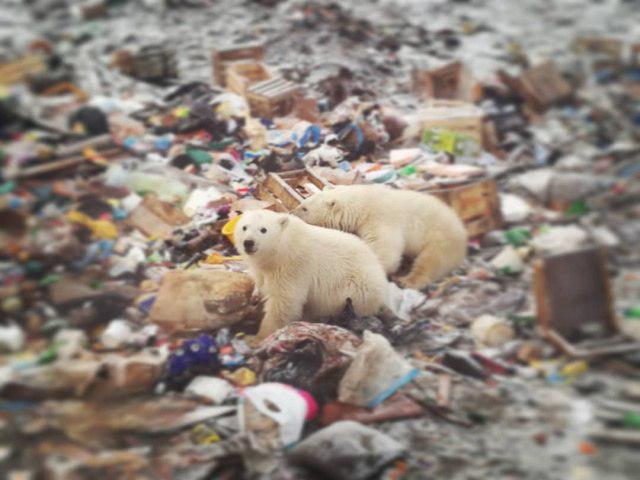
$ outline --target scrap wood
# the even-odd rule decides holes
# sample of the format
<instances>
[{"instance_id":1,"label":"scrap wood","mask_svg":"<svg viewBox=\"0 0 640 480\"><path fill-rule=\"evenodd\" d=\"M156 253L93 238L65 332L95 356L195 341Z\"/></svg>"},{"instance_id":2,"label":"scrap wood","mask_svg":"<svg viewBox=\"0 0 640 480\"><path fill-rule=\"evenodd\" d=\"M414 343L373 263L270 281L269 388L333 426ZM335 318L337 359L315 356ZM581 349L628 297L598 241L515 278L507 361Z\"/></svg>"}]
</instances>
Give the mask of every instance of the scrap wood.
<instances>
[{"instance_id":1,"label":"scrap wood","mask_svg":"<svg viewBox=\"0 0 640 480\"><path fill-rule=\"evenodd\" d=\"M79 155L63 159L50 161L43 164L25 168L19 170L16 175L16 178L22 179L41 176L58 172L78 166L90 160L95 165L99 165L94 161L92 161L92 155ZM123 151L118 147L113 148L100 151L100 156L106 158L113 158L123 153Z\"/></svg>"},{"instance_id":2,"label":"scrap wood","mask_svg":"<svg viewBox=\"0 0 640 480\"><path fill-rule=\"evenodd\" d=\"M588 436L593 439L604 442L618 444L618 443L636 447L640 446L640 431L629 430L625 429L602 428L589 431Z\"/></svg>"}]
</instances>

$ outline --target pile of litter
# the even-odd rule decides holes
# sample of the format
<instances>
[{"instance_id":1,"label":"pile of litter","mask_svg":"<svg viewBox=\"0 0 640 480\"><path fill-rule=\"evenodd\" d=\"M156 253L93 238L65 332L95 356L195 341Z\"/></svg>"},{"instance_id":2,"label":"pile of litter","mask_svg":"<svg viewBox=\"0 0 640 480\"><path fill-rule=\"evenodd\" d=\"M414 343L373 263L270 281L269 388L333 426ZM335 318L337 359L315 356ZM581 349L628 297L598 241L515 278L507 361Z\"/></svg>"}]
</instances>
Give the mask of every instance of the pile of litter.
<instances>
[{"instance_id":1,"label":"pile of litter","mask_svg":"<svg viewBox=\"0 0 640 480\"><path fill-rule=\"evenodd\" d=\"M504 2L382 1L355 6L321 1L59 1L3 2L0 12L0 467L8 478L276 478L287 479L552 478L557 479L630 478L637 472L640 434L640 54L633 2L575 0L557 8L531 0L505 6ZM454 208L469 231L469 255L462 268L422 292L399 289L392 318L356 316L348 303L343 314L324 323L295 322L275 332L256 347L245 339L258 330L263 304L233 243L233 225L242 213L263 208L286 212L325 187L372 183L435 194Z\"/></svg>"}]
</instances>

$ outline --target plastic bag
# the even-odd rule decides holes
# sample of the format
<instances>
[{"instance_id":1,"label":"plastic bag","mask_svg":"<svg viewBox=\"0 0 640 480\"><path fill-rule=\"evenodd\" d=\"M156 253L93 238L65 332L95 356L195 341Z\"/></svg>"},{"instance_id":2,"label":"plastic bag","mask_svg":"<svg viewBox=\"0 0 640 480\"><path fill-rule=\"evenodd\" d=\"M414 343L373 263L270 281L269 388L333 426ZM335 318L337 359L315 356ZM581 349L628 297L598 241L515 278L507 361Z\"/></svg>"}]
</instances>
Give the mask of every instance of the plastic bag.
<instances>
[{"instance_id":1,"label":"plastic bag","mask_svg":"<svg viewBox=\"0 0 640 480\"><path fill-rule=\"evenodd\" d=\"M372 408L377 406L407 383L417 376L418 370L414 368L396 352L387 340L381 335L365 330L363 343L359 348L353 361L340 382L338 393L338 401L345 403Z\"/></svg>"}]
</instances>

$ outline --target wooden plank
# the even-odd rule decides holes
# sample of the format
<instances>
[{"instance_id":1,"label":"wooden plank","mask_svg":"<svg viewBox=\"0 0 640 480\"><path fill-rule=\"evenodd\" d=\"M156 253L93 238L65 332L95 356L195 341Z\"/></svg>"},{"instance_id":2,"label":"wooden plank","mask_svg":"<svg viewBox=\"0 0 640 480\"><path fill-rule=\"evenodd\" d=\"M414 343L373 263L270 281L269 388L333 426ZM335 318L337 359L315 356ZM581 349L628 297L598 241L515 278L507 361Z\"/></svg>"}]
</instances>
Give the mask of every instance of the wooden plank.
<instances>
[{"instance_id":1,"label":"wooden plank","mask_svg":"<svg viewBox=\"0 0 640 480\"><path fill-rule=\"evenodd\" d=\"M26 80L29 76L45 72L47 69L46 64L42 56L38 54L28 54L14 61L0 65L0 84L13 84Z\"/></svg>"},{"instance_id":2,"label":"wooden plank","mask_svg":"<svg viewBox=\"0 0 640 480\"><path fill-rule=\"evenodd\" d=\"M58 160L55 160L39 165L22 169L17 173L16 178L21 179L35 177L47 174L51 174L60 171L79 166L81 164L89 160L84 154ZM100 155L108 158L116 156L123 151L118 147L117 147L106 150L97 151Z\"/></svg>"}]
</instances>

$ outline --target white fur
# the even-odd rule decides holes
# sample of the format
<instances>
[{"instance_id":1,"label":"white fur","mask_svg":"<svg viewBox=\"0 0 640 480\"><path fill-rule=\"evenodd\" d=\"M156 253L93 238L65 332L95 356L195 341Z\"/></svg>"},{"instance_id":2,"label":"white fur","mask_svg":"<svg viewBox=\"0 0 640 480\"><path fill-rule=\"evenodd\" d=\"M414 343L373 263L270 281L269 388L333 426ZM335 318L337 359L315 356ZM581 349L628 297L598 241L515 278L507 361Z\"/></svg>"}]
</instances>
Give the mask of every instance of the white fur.
<instances>
[{"instance_id":1,"label":"white fur","mask_svg":"<svg viewBox=\"0 0 640 480\"><path fill-rule=\"evenodd\" d=\"M453 209L432 195L406 190L397 190L378 185L352 185L327 189L306 199L293 213L309 223L356 234L370 245L380 260L387 274L394 274L400 266L403 256L415 258L411 271L397 281L403 287L421 289L439 279L461 264L466 254L467 233L464 225Z\"/></svg>"},{"instance_id":2,"label":"white fur","mask_svg":"<svg viewBox=\"0 0 640 480\"><path fill-rule=\"evenodd\" d=\"M372 250L356 236L338 231L310 225L291 215L275 213L267 210L258 210L243 214L236 226L234 233L236 246L248 263L249 271L262 295L266 298L265 315L257 337L263 337L291 322L302 320L315 320L339 314L344 308L347 298L351 298L356 313L360 315L376 314L387 302L389 284L383 269ZM244 243L247 239L255 242L254 253L248 253Z\"/></svg>"}]
</instances>

